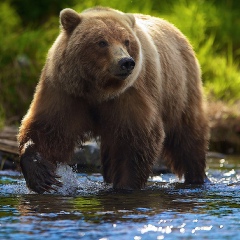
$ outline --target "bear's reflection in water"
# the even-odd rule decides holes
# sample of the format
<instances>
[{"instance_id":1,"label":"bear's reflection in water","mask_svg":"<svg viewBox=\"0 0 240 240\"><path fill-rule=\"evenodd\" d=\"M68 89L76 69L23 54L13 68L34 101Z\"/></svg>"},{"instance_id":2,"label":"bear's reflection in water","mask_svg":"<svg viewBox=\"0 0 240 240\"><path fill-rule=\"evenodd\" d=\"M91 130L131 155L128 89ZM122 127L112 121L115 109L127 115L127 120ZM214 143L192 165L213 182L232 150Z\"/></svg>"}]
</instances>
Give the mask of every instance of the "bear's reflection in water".
<instances>
[{"instance_id":1,"label":"bear's reflection in water","mask_svg":"<svg viewBox=\"0 0 240 240\"><path fill-rule=\"evenodd\" d=\"M111 189L103 190L94 195L78 196L62 196L51 194L37 195L33 194L21 196L18 209L22 216L35 216L44 220L52 221L59 220L83 220L89 222L102 222L129 221L138 222L145 221L148 217L170 211L170 212L183 213L199 213L204 211L203 203L199 202L202 192L203 194L202 188L197 189L196 187L186 189L188 194L180 194L186 185L177 183L179 184L171 184L166 188L162 184L150 186L144 190L128 191L115 191Z\"/></svg>"}]
</instances>

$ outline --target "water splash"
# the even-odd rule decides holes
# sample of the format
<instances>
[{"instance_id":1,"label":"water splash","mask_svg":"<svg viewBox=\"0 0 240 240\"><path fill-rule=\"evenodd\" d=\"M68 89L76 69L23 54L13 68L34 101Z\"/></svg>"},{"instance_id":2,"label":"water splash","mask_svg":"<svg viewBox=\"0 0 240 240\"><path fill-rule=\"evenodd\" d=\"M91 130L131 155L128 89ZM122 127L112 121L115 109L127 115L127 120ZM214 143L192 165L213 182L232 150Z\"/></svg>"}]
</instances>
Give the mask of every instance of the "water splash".
<instances>
[{"instance_id":1,"label":"water splash","mask_svg":"<svg viewBox=\"0 0 240 240\"><path fill-rule=\"evenodd\" d=\"M236 169L219 170L213 169L209 169L207 174L212 184L208 185L198 188L187 186L177 179L175 175L171 174L163 174L158 176L154 176L150 177L147 185L145 189L150 189L154 190L163 189L174 190L174 192L178 191L179 194L186 193L193 193L197 191L208 190L213 192L218 191L225 189L224 191L235 191L239 192L240 186L240 170ZM63 183L62 187L57 188L57 191L52 191L50 194L56 195L71 196L80 196L95 195L102 192L108 191L113 186L104 184L103 178L101 174L90 174L78 173L71 167L66 164L59 164L56 173L60 176L59 180ZM0 192L3 194L36 194L27 188L26 183L23 177L19 172L15 171L0 171ZM50 193L43 193L48 194Z\"/></svg>"},{"instance_id":2,"label":"water splash","mask_svg":"<svg viewBox=\"0 0 240 240\"><path fill-rule=\"evenodd\" d=\"M58 188L57 191L58 194L65 195L75 195L78 189L78 182L77 175L70 166L69 166L65 164L59 164L57 167L56 173L59 177L60 175L60 180L63 184L63 186Z\"/></svg>"},{"instance_id":3,"label":"water splash","mask_svg":"<svg viewBox=\"0 0 240 240\"><path fill-rule=\"evenodd\" d=\"M95 194L99 192L100 191L107 189L111 187L103 183L102 177L100 174L94 175L97 177L91 177L91 179L89 178L87 174L80 175L76 173L76 171L71 167L65 164L58 164L56 173L60 176L60 181L62 182L63 186L59 188L58 188L56 193L62 195L82 195Z\"/></svg>"},{"instance_id":4,"label":"water splash","mask_svg":"<svg viewBox=\"0 0 240 240\"><path fill-rule=\"evenodd\" d=\"M49 193L43 193L46 194L50 194L67 196L82 195L89 195L96 194L101 191L106 190L110 188L110 186L103 183L103 179L101 174L92 174L91 176L88 174L80 174L75 171L73 167L71 167L66 164L58 164L56 172L60 177L59 181L61 181L63 185L62 187L58 187L56 191L52 191ZM37 194L27 188L25 180L22 174L16 171L0 171L0 192L5 195L12 194Z\"/></svg>"}]
</instances>

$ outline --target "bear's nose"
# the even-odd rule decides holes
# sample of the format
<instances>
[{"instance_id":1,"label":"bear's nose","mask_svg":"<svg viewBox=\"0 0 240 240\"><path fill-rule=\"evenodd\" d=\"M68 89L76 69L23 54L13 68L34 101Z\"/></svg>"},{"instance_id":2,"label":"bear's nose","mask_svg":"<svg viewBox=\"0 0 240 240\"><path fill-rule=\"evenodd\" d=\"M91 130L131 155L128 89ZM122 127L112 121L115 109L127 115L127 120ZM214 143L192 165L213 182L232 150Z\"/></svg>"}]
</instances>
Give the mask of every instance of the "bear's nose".
<instances>
[{"instance_id":1,"label":"bear's nose","mask_svg":"<svg viewBox=\"0 0 240 240\"><path fill-rule=\"evenodd\" d=\"M134 62L133 58L129 57L124 57L126 58L122 58L118 63L118 64L120 68L121 72L129 73L130 72L134 69L135 65L135 60Z\"/></svg>"}]
</instances>

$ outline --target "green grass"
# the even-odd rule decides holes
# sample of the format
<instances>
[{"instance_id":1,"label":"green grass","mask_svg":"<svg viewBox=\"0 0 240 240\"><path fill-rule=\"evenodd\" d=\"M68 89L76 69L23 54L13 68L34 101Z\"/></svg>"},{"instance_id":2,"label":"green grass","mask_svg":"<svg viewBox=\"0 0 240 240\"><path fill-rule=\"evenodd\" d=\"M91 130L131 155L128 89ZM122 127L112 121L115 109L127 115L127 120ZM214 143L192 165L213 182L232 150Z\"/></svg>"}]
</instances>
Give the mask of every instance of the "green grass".
<instances>
[{"instance_id":1,"label":"green grass","mask_svg":"<svg viewBox=\"0 0 240 240\"><path fill-rule=\"evenodd\" d=\"M9 123L18 123L26 111L29 105L49 48L58 34L59 30L59 19L58 21L59 10L65 7L71 7L78 11L98 5L113 7L126 12L139 12L165 18L174 24L187 36L194 47L202 68L202 72L205 91L208 97L214 100L221 100L231 104L237 102L240 98L240 72L239 68L240 52L240 25L239 16L240 2L236 0L130 0L123 1L117 0L84 0L80 2L76 0L60 0L54 3L47 0L41 0L41 4L31 4L31 0L5 0L0 3L0 69L0 128L6 120Z\"/></svg>"}]
</instances>

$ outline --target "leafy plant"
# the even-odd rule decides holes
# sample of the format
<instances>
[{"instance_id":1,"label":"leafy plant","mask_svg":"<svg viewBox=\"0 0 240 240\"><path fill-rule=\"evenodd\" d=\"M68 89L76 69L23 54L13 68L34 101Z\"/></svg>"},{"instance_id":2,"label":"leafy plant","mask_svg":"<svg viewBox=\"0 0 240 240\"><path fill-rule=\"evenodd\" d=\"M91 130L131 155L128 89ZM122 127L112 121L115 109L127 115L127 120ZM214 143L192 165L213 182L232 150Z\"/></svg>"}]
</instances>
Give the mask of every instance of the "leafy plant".
<instances>
[{"instance_id":1,"label":"leafy plant","mask_svg":"<svg viewBox=\"0 0 240 240\"><path fill-rule=\"evenodd\" d=\"M205 91L208 97L216 100L220 99L228 103L234 103L240 99L240 72L239 68L240 50L240 26L239 15L240 1L236 0L163 0L159 1L145 0L128 0L124 1L114 0L84 0L80 2L77 0L42 0L37 2L30 0L4 0L0 2L0 70L0 125L12 123L18 123L22 117L26 112L29 105L49 48L58 34L59 30L59 23L58 16L61 9L67 7L71 7L80 12L87 8L99 5L112 7L127 12L139 12L165 18L176 25L189 39L193 45L202 68L203 79Z\"/></svg>"}]
</instances>

